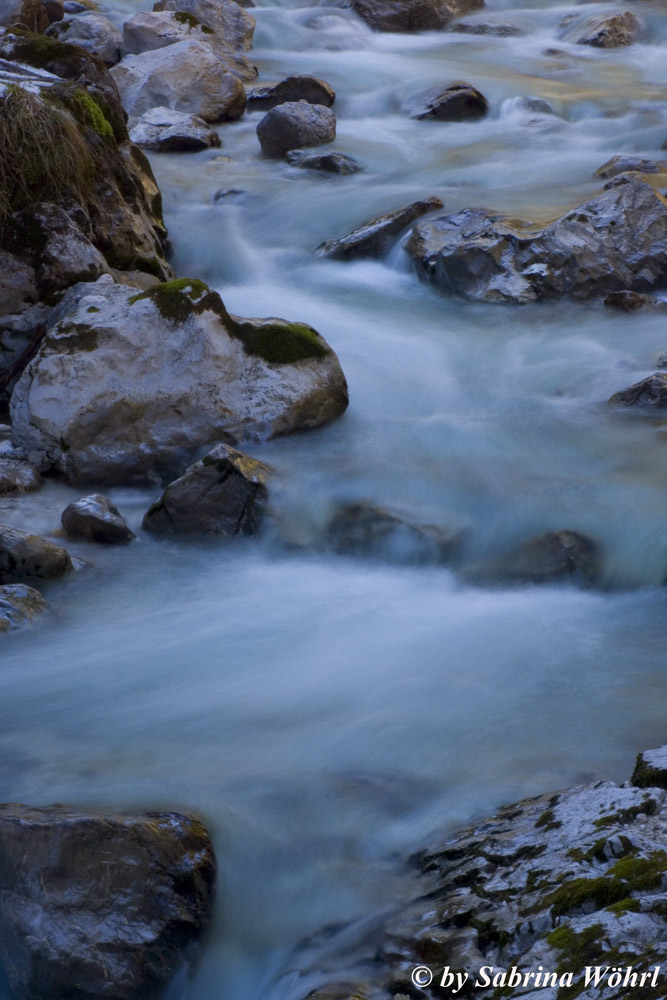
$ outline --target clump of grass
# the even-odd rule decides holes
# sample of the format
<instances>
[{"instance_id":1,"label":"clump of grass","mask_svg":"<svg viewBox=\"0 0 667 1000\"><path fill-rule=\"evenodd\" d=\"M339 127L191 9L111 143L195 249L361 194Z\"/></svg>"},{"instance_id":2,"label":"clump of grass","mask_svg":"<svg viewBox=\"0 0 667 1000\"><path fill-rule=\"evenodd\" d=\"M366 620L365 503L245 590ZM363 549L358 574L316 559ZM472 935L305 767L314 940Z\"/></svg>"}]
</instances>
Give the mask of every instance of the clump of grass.
<instances>
[{"instance_id":1,"label":"clump of grass","mask_svg":"<svg viewBox=\"0 0 667 1000\"><path fill-rule=\"evenodd\" d=\"M29 207L41 201L60 202L66 192L83 199L94 181L94 166L91 153L72 116L65 110L18 86L10 87L0 102L0 232L9 214Z\"/></svg>"}]
</instances>

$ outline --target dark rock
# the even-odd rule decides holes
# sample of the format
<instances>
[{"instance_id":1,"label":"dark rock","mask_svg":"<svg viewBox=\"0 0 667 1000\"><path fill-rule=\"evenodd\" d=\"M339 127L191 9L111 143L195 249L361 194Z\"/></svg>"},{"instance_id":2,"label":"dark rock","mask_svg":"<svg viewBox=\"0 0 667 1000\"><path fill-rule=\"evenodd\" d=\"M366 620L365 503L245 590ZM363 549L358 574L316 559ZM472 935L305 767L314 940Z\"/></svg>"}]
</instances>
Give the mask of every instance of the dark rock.
<instances>
[{"instance_id":1,"label":"dark rock","mask_svg":"<svg viewBox=\"0 0 667 1000\"><path fill-rule=\"evenodd\" d=\"M645 309L658 310L662 310L667 309L667 302L654 296L637 292L622 290L623 291L613 292L606 296L604 300L604 305L609 308L613 308L625 312L632 312Z\"/></svg>"},{"instance_id":2,"label":"dark rock","mask_svg":"<svg viewBox=\"0 0 667 1000\"><path fill-rule=\"evenodd\" d=\"M41 594L36 590L24 584L13 584L0 586L0 633L6 632L19 627L29 622L45 608L45 602Z\"/></svg>"},{"instance_id":3,"label":"dark rock","mask_svg":"<svg viewBox=\"0 0 667 1000\"><path fill-rule=\"evenodd\" d=\"M455 81L447 86L444 90L436 90L422 96L420 100L424 102L421 108L412 113L412 117L421 120L433 119L441 121L453 121L474 120L485 116L488 111L488 103L485 97L475 88L470 84L460 81Z\"/></svg>"},{"instance_id":4,"label":"dark rock","mask_svg":"<svg viewBox=\"0 0 667 1000\"><path fill-rule=\"evenodd\" d=\"M651 173L656 173L661 171L661 167L657 162L639 157L633 156L628 156L618 155L613 157L597 170L594 176L598 176L604 179L609 179L623 173L630 172Z\"/></svg>"},{"instance_id":5,"label":"dark rock","mask_svg":"<svg viewBox=\"0 0 667 1000\"><path fill-rule=\"evenodd\" d=\"M194 115L185 114L172 109L159 107L145 112L130 130L131 140L144 148L160 152L185 151L195 151L222 145L219 136L204 120Z\"/></svg>"},{"instance_id":6,"label":"dark rock","mask_svg":"<svg viewBox=\"0 0 667 1000\"><path fill-rule=\"evenodd\" d=\"M631 780L633 785L644 788L649 787L667 789L667 745L662 747L642 752L638 754L633 774Z\"/></svg>"},{"instance_id":7,"label":"dark rock","mask_svg":"<svg viewBox=\"0 0 667 1000\"><path fill-rule=\"evenodd\" d=\"M335 100L335 93L328 83L318 78L306 75L292 75L273 86L254 89L247 92L248 111L269 110L283 103L303 100L311 104L331 107Z\"/></svg>"},{"instance_id":8,"label":"dark rock","mask_svg":"<svg viewBox=\"0 0 667 1000\"><path fill-rule=\"evenodd\" d=\"M647 291L667 285L667 201L647 183L626 174L609 182L603 193L544 227L527 224L483 209L467 208L454 214L418 223L406 248L416 261L419 273L449 291L483 301L527 302L570 295L580 298L604 295L616 290Z\"/></svg>"},{"instance_id":9,"label":"dark rock","mask_svg":"<svg viewBox=\"0 0 667 1000\"><path fill-rule=\"evenodd\" d=\"M639 19L633 12L625 11L619 14L611 14L589 18L582 22L577 19L574 25L564 36L570 41L595 47L612 48L627 46L635 42L640 38L642 31L642 25Z\"/></svg>"},{"instance_id":10,"label":"dark rock","mask_svg":"<svg viewBox=\"0 0 667 1000\"><path fill-rule=\"evenodd\" d=\"M128 543L136 537L120 513L107 497L101 494L92 494L71 503L62 513L61 522L68 537L112 544L121 544Z\"/></svg>"},{"instance_id":11,"label":"dark rock","mask_svg":"<svg viewBox=\"0 0 667 1000\"><path fill-rule=\"evenodd\" d=\"M339 554L378 558L394 563L439 563L449 561L459 549L462 539L460 531L448 535L436 526L411 523L400 515L370 503L356 502L342 505L335 513L327 528L328 546Z\"/></svg>"},{"instance_id":12,"label":"dark rock","mask_svg":"<svg viewBox=\"0 0 667 1000\"><path fill-rule=\"evenodd\" d=\"M480 9L484 6L484 0L352 0L353 9L375 30L395 32L434 30L442 28L455 18Z\"/></svg>"},{"instance_id":13,"label":"dark rock","mask_svg":"<svg viewBox=\"0 0 667 1000\"><path fill-rule=\"evenodd\" d=\"M217 204L226 201L236 201L242 199L247 193L245 190L239 189L228 188L226 189L221 189L216 192L213 197L213 202Z\"/></svg>"},{"instance_id":14,"label":"dark rock","mask_svg":"<svg viewBox=\"0 0 667 1000\"><path fill-rule=\"evenodd\" d=\"M216 864L211 842L202 824L190 816L167 812L138 815L97 815L72 811L64 807L34 808L17 805L2 805L0 809L0 953L11 988L24 1000L39 1000L44 997L83 1000L157 1000L175 973L185 966L210 915Z\"/></svg>"},{"instance_id":15,"label":"dark rock","mask_svg":"<svg viewBox=\"0 0 667 1000\"><path fill-rule=\"evenodd\" d=\"M62 20L65 10L63 0L42 0L42 4L47 15L49 22L52 24Z\"/></svg>"},{"instance_id":16,"label":"dark rock","mask_svg":"<svg viewBox=\"0 0 667 1000\"><path fill-rule=\"evenodd\" d=\"M523 32L517 27L511 24L501 23L469 22L460 21L451 25L449 29L452 32L476 35L484 35L500 37L514 37L523 35Z\"/></svg>"},{"instance_id":17,"label":"dark rock","mask_svg":"<svg viewBox=\"0 0 667 1000\"><path fill-rule=\"evenodd\" d=\"M661 368L667 368L667 353L662 353L664 354L660 355L656 362L656 367Z\"/></svg>"},{"instance_id":18,"label":"dark rock","mask_svg":"<svg viewBox=\"0 0 667 1000\"><path fill-rule=\"evenodd\" d=\"M320 105L312 105L305 101L284 103L270 110L257 126L257 135L264 155L275 158L281 157L291 150L303 147L311 147L334 141L336 134L336 121L334 113L330 108Z\"/></svg>"},{"instance_id":19,"label":"dark rock","mask_svg":"<svg viewBox=\"0 0 667 1000\"><path fill-rule=\"evenodd\" d=\"M599 572L599 553L597 545L589 538L576 532L568 531L546 533L525 543L507 557L500 571L512 578L540 582L545 582L574 578L586 583L594 582Z\"/></svg>"},{"instance_id":20,"label":"dark rock","mask_svg":"<svg viewBox=\"0 0 667 1000\"><path fill-rule=\"evenodd\" d=\"M407 226L421 216L444 206L439 198L434 197L426 200L416 202L390 213L381 216L365 223L342 238L321 243L316 250L317 256L339 259L347 259L357 257L379 257L389 249L392 243Z\"/></svg>"},{"instance_id":21,"label":"dark rock","mask_svg":"<svg viewBox=\"0 0 667 1000\"><path fill-rule=\"evenodd\" d=\"M37 0L0 0L0 25L5 25L11 27L21 27L33 32L41 33L49 26L49 17L43 4Z\"/></svg>"},{"instance_id":22,"label":"dark rock","mask_svg":"<svg viewBox=\"0 0 667 1000\"><path fill-rule=\"evenodd\" d=\"M69 555L65 549L36 535L29 534L12 527L0 525L0 583L11 583L29 579L49 579L61 576L73 569Z\"/></svg>"},{"instance_id":23,"label":"dark rock","mask_svg":"<svg viewBox=\"0 0 667 1000\"><path fill-rule=\"evenodd\" d=\"M626 407L635 406L651 408L664 408L667 404L667 374L655 373L624 390L617 392L610 399L608 403Z\"/></svg>"},{"instance_id":24,"label":"dark rock","mask_svg":"<svg viewBox=\"0 0 667 1000\"><path fill-rule=\"evenodd\" d=\"M345 154L336 153L318 154L309 153L303 150L293 150L287 153L287 159L290 165L301 168L318 170L341 175L349 175L363 170L360 163L352 157Z\"/></svg>"},{"instance_id":25,"label":"dark rock","mask_svg":"<svg viewBox=\"0 0 667 1000\"><path fill-rule=\"evenodd\" d=\"M153 504L143 519L143 529L159 534L191 533L227 536L255 534L259 527L268 496L267 483L271 470L262 463L224 444L219 444L201 460L190 467L183 476L170 484L157 502Z\"/></svg>"},{"instance_id":26,"label":"dark rock","mask_svg":"<svg viewBox=\"0 0 667 1000\"><path fill-rule=\"evenodd\" d=\"M529 114L550 115L554 115L553 109L548 102L540 98L524 96L520 96L509 100L513 110Z\"/></svg>"},{"instance_id":27,"label":"dark rock","mask_svg":"<svg viewBox=\"0 0 667 1000\"><path fill-rule=\"evenodd\" d=\"M13 458L0 456L0 496L11 494L17 494L35 491L39 489L42 481L38 470L27 462Z\"/></svg>"}]
</instances>

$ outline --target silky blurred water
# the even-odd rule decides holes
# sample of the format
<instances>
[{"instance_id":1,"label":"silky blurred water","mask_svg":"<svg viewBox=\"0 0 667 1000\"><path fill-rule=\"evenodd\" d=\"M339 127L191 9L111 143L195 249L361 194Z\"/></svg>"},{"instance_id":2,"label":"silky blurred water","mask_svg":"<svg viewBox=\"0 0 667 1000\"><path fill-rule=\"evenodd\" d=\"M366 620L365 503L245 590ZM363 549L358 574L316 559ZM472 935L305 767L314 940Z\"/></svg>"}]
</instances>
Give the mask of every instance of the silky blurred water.
<instances>
[{"instance_id":1,"label":"silky blurred water","mask_svg":"<svg viewBox=\"0 0 667 1000\"><path fill-rule=\"evenodd\" d=\"M215 926L195 979L175 991L188 1000L301 999L304 989L285 972L299 965L291 951L303 939L334 923L370 917L408 891L401 860L439 829L444 832L511 799L594 777L627 778L636 752L667 740L665 645L667 550L667 427L663 421L608 409L607 397L653 371L667 344L667 329L661 314L615 315L596 303L561 303L514 308L460 302L419 283L400 245L383 261L345 263L316 260L312 250L372 216L435 194L452 210L477 204L534 219L547 219L601 189L593 171L617 152L659 158L667 132L666 21L661 4L633 4L645 24L643 42L614 52L590 49L563 41L558 24L568 13L608 11L606 5L565 6L542 1L520 8L493 1L475 19L515 24L523 36L498 38L446 33L375 35L347 9L286 5L258 7L254 59L263 84L297 71L322 76L337 89L338 150L359 158L365 171L348 177L322 175L261 158L255 132L259 112L219 129L223 148L198 154L154 156L179 274L201 277L217 286L231 312L311 322L337 351L349 382L351 406L342 420L323 429L251 449L274 467L273 527L263 539L221 544L141 539L121 552L71 544L89 568L46 590L52 607L41 627L3 639L0 667L0 800L116 809L169 807L195 810L212 830L221 867ZM466 532L463 572L332 557L311 548L337 502L360 499L392 506L416 521ZM602 587L474 585L468 572L539 532L566 529L587 533L602 551ZM404 112L419 92L459 77L468 80L489 96L490 115L474 123L414 122ZM0 502L2 520L51 536L75 490L53 483L34 496ZM117 489L109 494L138 530L151 493ZM547 99L554 115L524 112L520 96ZM140 6L118 3L106 10L120 22ZM214 203L217 190L242 192Z\"/></svg>"}]
</instances>

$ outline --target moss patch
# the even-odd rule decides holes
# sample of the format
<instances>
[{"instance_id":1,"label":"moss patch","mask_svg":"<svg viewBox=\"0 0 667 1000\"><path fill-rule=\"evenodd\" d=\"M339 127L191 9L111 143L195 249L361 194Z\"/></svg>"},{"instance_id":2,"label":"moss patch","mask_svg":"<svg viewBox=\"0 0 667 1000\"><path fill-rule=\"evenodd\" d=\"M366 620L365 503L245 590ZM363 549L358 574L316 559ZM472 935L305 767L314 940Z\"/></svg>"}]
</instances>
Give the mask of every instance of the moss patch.
<instances>
[{"instance_id":1,"label":"moss patch","mask_svg":"<svg viewBox=\"0 0 667 1000\"><path fill-rule=\"evenodd\" d=\"M656 888L660 885L667 868L667 854L663 851L657 851L646 857L625 857L616 862L605 875L594 878L580 878L567 881L547 898L546 904L551 906L552 917L558 917L577 909L589 902L593 903L597 909L608 908L622 900L627 899L632 892L641 892Z\"/></svg>"},{"instance_id":2,"label":"moss patch","mask_svg":"<svg viewBox=\"0 0 667 1000\"><path fill-rule=\"evenodd\" d=\"M594 827L603 828L615 825L624 825L634 821L639 814L653 815L657 810L657 802L649 796L644 798L641 804L617 811L616 813L607 814L600 817L594 821Z\"/></svg>"},{"instance_id":3,"label":"moss patch","mask_svg":"<svg viewBox=\"0 0 667 1000\"><path fill-rule=\"evenodd\" d=\"M538 828L544 827L546 831L559 828L562 826L562 821L555 821L555 815L552 809L548 809L543 812L535 823L535 827Z\"/></svg>"},{"instance_id":4,"label":"moss patch","mask_svg":"<svg viewBox=\"0 0 667 1000\"><path fill-rule=\"evenodd\" d=\"M164 319L176 323L185 322L190 316L200 314L206 311L214 311L227 327L233 324L218 293L209 288L205 283L197 279L182 278L163 283L131 297L128 304L132 305L143 300L152 301Z\"/></svg>"},{"instance_id":5,"label":"moss patch","mask_svg":"<svg viewBox=\"0 0 667 1000\"><path fill-rule=\"evenodd\" d=\"M306 324L294 323L278 320L269 320L259 324L237 321L229 328L229 334L242 341L245 350L249 355L257 356L270 363L277 364L293 363L310 358L320 358L331 352L320 340L315 330Z\"/></svg>"},{"instance_id":6,"label":"moss patch","mask_svg":"<svg viewBox=\"0 0 667 1000\"><path fill-rule=\"evenodd\" d=\"M174 14L174 18L178 23L187 25L192 29L200 28L203 33L210 34L214 34L214 32L209 26L202 23L196 16L189 12L183 11L176 11Z\"/></svg>"}]
</instances>

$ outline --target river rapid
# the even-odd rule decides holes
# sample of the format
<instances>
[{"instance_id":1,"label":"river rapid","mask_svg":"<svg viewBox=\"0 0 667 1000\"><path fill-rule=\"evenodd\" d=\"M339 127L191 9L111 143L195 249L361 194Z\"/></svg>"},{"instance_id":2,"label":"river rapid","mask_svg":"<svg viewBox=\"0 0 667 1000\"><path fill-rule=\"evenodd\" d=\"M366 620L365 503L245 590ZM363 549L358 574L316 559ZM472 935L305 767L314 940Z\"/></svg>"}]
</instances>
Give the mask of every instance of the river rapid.
<instances>
[{"instance_id":1,"label":"river rapid","mask_svg":"<svg viewBox=\"0 0 667 1000\"><path fill-rule=\"evenodd\" d=\"M343 263L314 259L313 248L374 216L430 195L441 196L448 212L473 204L536 220L552 218L601 189L593 171L618 152L658 158L667 133L667 21L662 4L633 3L644 24L643 42L610 52L563 42L558 24L577 7L537 0L526 7L491 0L475 19L514 24L523 36L494 37L438 32L376 35L349 10L291 4L258 6L253 60L266 84L296 72L321 76L336 89L337 149L358 158L365 171L340 178L261 158L255 132L259 111L221 128L222 149L152 158L164 199L177 273L210 281L233 313L306 321L320 331L337 352L349 383L351 406L342 420L318 431L247 449L275 468L274 526L262 539L226 544L156 540L145 535L122 552L67 543L90 567L46 592L52 609L41 627L3 639L0 687L0 800L116 809L179 808L200 814L212 832L221 868L214 926L195 979L174 988L174 1000L300 1000L309 989L293 973L297 943L334 923L371 918L406 891L403 860L437 831L447 831L512 799L597 777L627 778L637 751L667 741L664 625L667 608L667 424L607 408L607 397L650 373L667 346L667 328L661 314L616 315L597 302L541 304L516 308L462 302L419 282L401 245L380 262ZM463 572L324 555L312 547L336 502L359 499L396 508L413 520L467 533ZM588 591L572 586L509 586L474 580L474 568L540 532L564 529L588 533L603 552L603 587ZM469 80L489 98L490 115L475 123L414 122L403 111L420 91L457 79ZM50 536L58 529L61 510L81 492L52 482L37 495L0 501L1 520ZM136 530L154 492L118 488L108 493ZM553 116L523 110L521 95L548 100ZM108 3L102 10L119 23L142 7ZM213 202L217 190L239 192Z\"/></svg>"}]
</instances>

